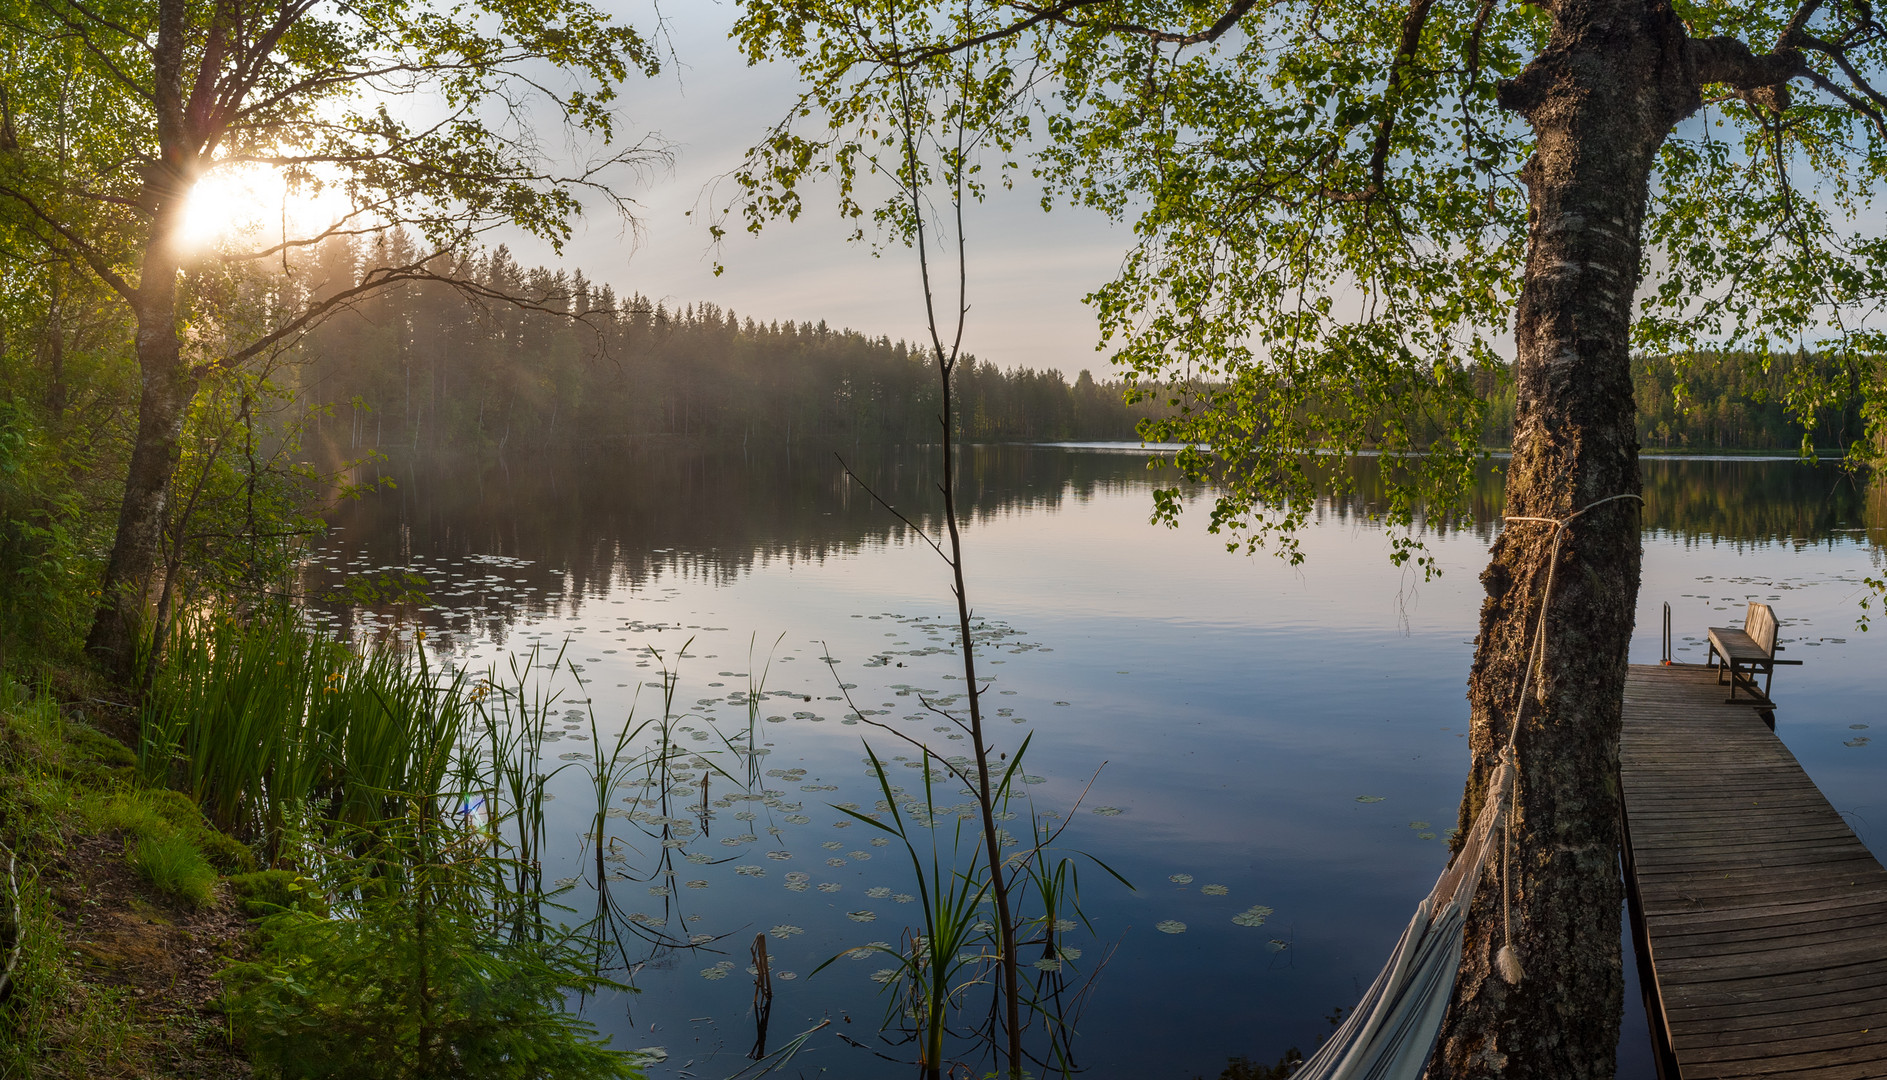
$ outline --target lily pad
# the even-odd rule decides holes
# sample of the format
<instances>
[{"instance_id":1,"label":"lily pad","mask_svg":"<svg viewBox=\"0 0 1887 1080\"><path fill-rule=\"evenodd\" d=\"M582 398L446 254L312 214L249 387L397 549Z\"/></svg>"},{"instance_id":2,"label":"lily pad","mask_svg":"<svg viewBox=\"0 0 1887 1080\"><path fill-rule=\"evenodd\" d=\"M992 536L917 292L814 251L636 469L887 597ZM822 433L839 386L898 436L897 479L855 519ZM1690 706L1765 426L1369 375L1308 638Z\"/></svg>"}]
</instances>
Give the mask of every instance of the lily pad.
<instances>
[{"instance_id":1,"label":"lily pad","mask_svg":"<svg viewBox=\"0 0 1887 1080\"><path fill-rule=\"evenodd\" d=\"M1203 895L1216 896L1228 895L1229 888L1221 884L1208 884L1201 887L1200 891Z\"/></svg>"},{"instance_id":2,"label":"lily pad","mask_svg":"<svg viewBox=\"0 0 1887 1080\"><path fill-rule=\"evenodd\" d=\"M875 921L876 917L875 913L867 910L847 912L847 917L852 921L860 923L867 923Z\"/></svg>"},{"instance_id":3,"label":"lily pad","mask_svg":"<svg viewBox=\"0 0 1887 1080\"><path fill-rule=\"evenodd\" d=\"M1232 922L1242 926L1255 927L1263 925L1269 915L1274 914L1274 909L1263 905L1256 905L1232 917Z\"/></svg>"},{"instance_id":4,"label":"lily pad","mask_svg":"<svg viewBox=\"0 0 1887 1080\"><path fill-rule=\"evenodd\" d=\"M1368 795L1361 795L1356 797L1355 801L1359 803L1368 804L1378 803L1384 801L1384 797Z\"/></svg>"},{"instance_id":5,"label":"lily pad","mask_svg":"<svg viewBox=\"0 0 1887 1080\"><path fill-rule=\"evenodd\" d=\"M1177 873L1169 876L1169 881L1173 883L1182 885L1191 883L1194 879L1193 875L1184 873Z\"/></svg>"},{"instance_id":6,"label":"lily pad","mask_svg":"<svg viewBox=\"0 0 1887 1080\"><path fill-rule=\"evenodd\" d=\"M1184 933L1187 928L1185 923L1175 920L1165 920L1155 924L1155 929L1163 933L1174 935Z\"/></svg>"}]
</instances>

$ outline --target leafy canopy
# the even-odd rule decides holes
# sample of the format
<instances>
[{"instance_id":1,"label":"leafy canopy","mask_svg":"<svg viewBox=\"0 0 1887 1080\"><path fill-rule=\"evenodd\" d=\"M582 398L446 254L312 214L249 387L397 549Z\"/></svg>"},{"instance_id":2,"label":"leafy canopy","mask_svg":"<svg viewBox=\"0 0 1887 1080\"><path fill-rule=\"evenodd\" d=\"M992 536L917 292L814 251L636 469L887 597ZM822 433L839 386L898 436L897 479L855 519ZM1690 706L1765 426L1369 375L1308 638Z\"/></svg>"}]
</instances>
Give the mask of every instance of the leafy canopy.
<instances>
[{"instance_id":1,"label":"leafy canopy","mask_svg":"<svg viewBox=\"0 0 1887 1080\"><path fill-rule=\"evenodd\" d=\"M934 156L941 169L1020 171L1024 152L1050 200L1087 204L1134 224L1136 239L1115 280L1092 295L1104 344L1140 393L1170 397L1180 415L1142 427L1147 438L1189 444L1173 455L1188 478L1220 482L1210 526L1249 548L1274 539L1286 555L1320 488L1344 484L1341 458L1382 452L1390 482L1382 516L1398 530L1396 561L1421 554L1411 535L1419 512L1442 513L1465 492L1480 445L1484 391L1505 374L1511 314L1524 277L1528 201L1519 173L1533 151L1528 124L1496 103L1496 83L1520 74L1553 30L1547 8L1489 0L1413 0L1409 7L1319 0L963 0L959 2L746 0L735 33L750 57L796 62L806 86L794 110L749 154L740 206L750 228L799 212L805 186L835 175L844 212L897 226L895 206L870 207L860 184L896 140L896 112L915 99L934 126L966 121L978 130L969 161ZM1706 109L1670 135L1656 164L1632 347L1648 350L1747 349L1758 367L1784 352L1820 352L1831 362L1795 365L1785 404L1804 421L1861 393L1882 401L1877 319L1887 248L1868 232L1883 154L1883 96L1872 89L1887 60L1887 32L1865 4L1811 2L1803 7L1758 2L1677 4L1694 36L1736 35L1755 52L1798 50L1794 95L1705 86ZM1177 488L1161 494L1155 516L1172 524L1183 504Z\"/></svg>"},{"instance_id":2,"label":"leafy canopy","mask_svg":"<svg viewBox=\"0 0 1887 1080\"><path fill-rule=\"evenodd\" d=\"M174 204L205 177L261 178L279 185L281 223L227 238L214 253L192 253L180 319L187 330L214 321L230 275L331 237L373 235L400 228L423 238L427 254L466 246L491 228L511 224L560 246L587 195L623 208L608 184L615 170L647 158L647 145L615 146L617 88L634 72L654 72L657 54L646 37L582 0L349 0L270 0L254 5L218 0L7 0L0 7L0 87L6 109L0 140L0 214L11 220L16 240L81 265L128 301L136 301L145 259L156 248L179 242ZM558 125L591 150L574 168L562 168L540 140L539 129ZM296 212L311 205L323 213L313 220Z\"/></svg>"}]
</instances>

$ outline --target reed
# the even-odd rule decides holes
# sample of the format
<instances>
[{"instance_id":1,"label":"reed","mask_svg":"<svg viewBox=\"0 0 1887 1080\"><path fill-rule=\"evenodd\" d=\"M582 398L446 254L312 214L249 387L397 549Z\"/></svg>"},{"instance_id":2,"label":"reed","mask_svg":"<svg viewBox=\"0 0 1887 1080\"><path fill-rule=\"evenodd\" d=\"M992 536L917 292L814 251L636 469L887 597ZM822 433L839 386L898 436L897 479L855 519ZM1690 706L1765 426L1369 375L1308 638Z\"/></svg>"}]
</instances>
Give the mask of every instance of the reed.
<instances>
[{"instance_id":1,"label":"reed","mask_svg":"<svg viewBox=\"0 0 1887 1080\"><path fill-rule=\"evenodd\" d=\"M920 1068L927 1080L941 1079L950 1003L972 985L983 981L983 971L992 957L990 935L980 910L992 892L974 860L968 869L957 869L956 854L963 844L962 821L958 820L948 863L932 830L927 861L912 840L900 809L899 791L890 784L882 762L867 744L866 753L889 809L890 823L843 807L834 807L860 823L895 837L903 846L911 862L923 924L923 934L908 934L904 948L869 947L893 958L896 965L885 973L884 985L906 988L905 1007L919 1024ZM924 806L927 823L936 817L930 751L923 751ZM894 998L886 1023L893 1021L898 1004ZM839 959L835 956L819 966L813 974Z\"/></svg>"},{"instance_id":2,"label":"reed","mask_svg":"<svg viewBox=\"0 0 1887 1080\"><path fill-rule=\"evenodd\" d=\"M148 782L170 782L188 792L218 828L259 841L271 859L279 857L284 837L322 819L361 823L392 817L403 796L440 793L457 756L471 713L462 675L443 681L428 669L422 648L416 661L393 649L359 654L282 614L244 622L222 612L179 617L143 708L138 764Z\"/></svg>"}]
</instances>

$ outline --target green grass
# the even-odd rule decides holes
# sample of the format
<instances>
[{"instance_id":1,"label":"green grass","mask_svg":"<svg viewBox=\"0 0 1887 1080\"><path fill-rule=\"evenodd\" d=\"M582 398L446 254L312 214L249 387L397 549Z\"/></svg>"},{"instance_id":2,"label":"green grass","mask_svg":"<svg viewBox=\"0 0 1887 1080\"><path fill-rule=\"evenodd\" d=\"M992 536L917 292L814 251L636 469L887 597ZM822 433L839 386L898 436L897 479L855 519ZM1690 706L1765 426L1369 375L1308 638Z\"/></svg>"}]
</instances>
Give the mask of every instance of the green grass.
<instances>
[{"instance_id":1,"label":"green grass","mask_svg":"<svg viewBox=\"0 0 1887 1080\"><path fill-rule=\"evenodd\" d=\"M324 819L360 825L396 816L405 800L441 792L457 758L473 705L462 679L441 680L404 653L379 649L362 656L282 615L245 623L219 614L180 620L156 675L143 715L139 765L146 778L186 790L221 831L254 838L273 862L287 836Z\"/></svg>"},{"instance_id":2,"label":"green grass","mask_svg":"<svg viewBox=\"0 0 1887 1080\"><path fill-rule=\"evenodd\" d=\"M206 907L213 899L218 876L198 847L187 837L172 829L138 835L128 845L127 857L140 876L162 893L193 908Z\"/></svg>"},{"instance_id":3,"label":"green grass","mask_svg":"<svg viewBox=\"0 0 1887 1080\"><path fill-rule=\"evenodd\" d=\"M206 897L215 880L198 838L213 834L187 797L137 788L131 751L112 738L64 714L46 688L30 689L0 673L0 838L17 854L18 928L4 939L21 944L10 991L0 1011L0 1077L97 1078L175 1076L180 1047L197 1045L199 1021L182 1015L154 1015L144 1011L150 999L133 997L129 989L94 982L51 893L62 874L57 868L79 837L121 831L130 857L143 860L188 903ZM11 922L11 897L0 905Z\"/></svg>"}]
</instances>

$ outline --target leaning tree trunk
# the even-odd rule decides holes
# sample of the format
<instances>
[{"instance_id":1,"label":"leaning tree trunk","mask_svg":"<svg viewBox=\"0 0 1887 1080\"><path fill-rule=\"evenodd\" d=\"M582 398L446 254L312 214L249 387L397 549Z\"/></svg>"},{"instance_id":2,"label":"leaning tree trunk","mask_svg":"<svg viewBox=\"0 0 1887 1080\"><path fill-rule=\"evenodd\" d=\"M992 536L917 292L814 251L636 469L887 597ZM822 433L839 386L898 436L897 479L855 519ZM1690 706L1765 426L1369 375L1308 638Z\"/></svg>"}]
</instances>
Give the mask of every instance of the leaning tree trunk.
<instances>
[{"instance_id":1,"label":"leaning tree trunk","mask_svg":"<svg viewBox=\"0 0 1887 1080\"><path fill-rule=\"evenodd\" d=\"M1469 916L1461 970L1431 1076L1566 1080L1613 1075L1622 1001L1617 763L1622 695L1641 564L1638 503L1619 499L1580 517L1562 535L1546 627L1543 671L1535 671L1516 745L1520 769L1513 815L1514 858L1506 873L1513 945L1526 974L1512 985L1494 967L1495 954L1507 941L1498 850ZM1640 490L1629 352L1630 315L1640 275L1641 230L1655 154L1675 122L1699 106L1683 29L1665 0L1561 0L1550 45L1518 78L1500 86L1500 103L1528 118L1536 134L1537 151L1522 173L1530 201L1529 251L1515 325L1517 401L1514 450L1506 485L1506 515L1562 519L1592 502ZM1462 834L1476 815L1520 702L1522 678L1534 640L1554 537L1551 524L1509 523L1493 547L1470 691L1472 769L1461 814Z\"/></svg>"},{"instance_id":2,"label":"leaning tree trunk","mask_svg":"<svg viewBox=\"0 0 1887 1080\"><path fill-rule=\"evenodd\" d=\"M134 306L137 322L135 346L141 379L137 433L130 457L115 538L102 579L99 604L86 645L87 651L117 680L127 684L134 675L138 641L154 599L162 589L160 553L172 483L180 456L182 430L201 375L183 358L177 320L179 262L173 241L180 227L190 185L170 178L181 174L181 170L153 168L146 187L156 207Z\"/></svg>"}]
</instances>

